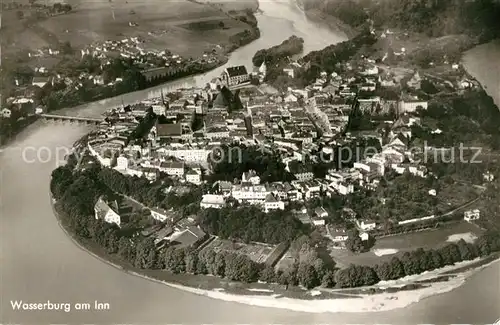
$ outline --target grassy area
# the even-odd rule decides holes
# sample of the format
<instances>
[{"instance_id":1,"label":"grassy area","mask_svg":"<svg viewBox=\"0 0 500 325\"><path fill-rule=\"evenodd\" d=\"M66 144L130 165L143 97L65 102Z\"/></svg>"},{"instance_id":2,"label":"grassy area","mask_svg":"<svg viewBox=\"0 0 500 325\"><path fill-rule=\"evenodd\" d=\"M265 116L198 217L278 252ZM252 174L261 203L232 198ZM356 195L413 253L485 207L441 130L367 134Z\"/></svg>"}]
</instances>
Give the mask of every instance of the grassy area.
<instances>
[{"instance_id":1,"label":"grassy area","mask_svg":"<svg viewBox=\"0 0 500 325\"><path fill-rule=\"evenodd\" d=\"M449 185L443 184L441 190L436 194L439 200L438 207L439 211L446 212L453 208L458 207L476 198L480 192L469 184L464 184L454 183L456 184Z\"/></svg>"},{"instance_id":2,"label":"grassy area","mask_svg":"<svg viewBox=\"0 0 500 325\"><path fill-rule=\"evenodd\" d=\"M434 230L427 230L419 232L386 237L377 239L375 246L368 252L359 254L355 254L345 249L330 249L331 255L339 267L345 267L351 264L357 264L373 266L382 262L389 261L392 257L396 256L400 257L405 251L411 251L421 247L425 249L435 248L444 245L448 242L450 236L457 235L456 238L463 237L467 234L471 233L477 237L483 231L473 224L462 222L451 224ZM394 250L398 253L378 256L374 253L382 253L390 250Z\"/></svg>"},{"instance_id":3,"label":"grassy area","mask_svg":"<svg viewBox=\"0 0 500 325\"><path fill-rule=\"evenodd\" d=\"M233 1L223 0L200 0L196 2L208 4L214 7L226 12L239 11L249 9L253 11L257 10L259 5L257 0L237 0Z\"/></svg>"},{"instance_id":4,"label":"grassy area","mask_svg":"<svg viewBox=\"0 0 500 325\"><path fill-rule=\"evenodd\" d=\"M51 17L46 19L30 22L25 19L18 19L15 10L4 13L2 24L2 47L4 55L13 54L22 49L29 49L33 50L45 46L56 46L60 42L69 41L73 47L78 48L93 42L111 39L122 39L126 37L141 37L145 42L142 46L146 48L167 49L182 56L195 56L216 45L224 46L229 44L229 37L250 28L247 24L231 17L224 12L214 7L185 0L176 1L148 2L133 0L98 0L94 1L68 0L73 9L70 13ZM182 27L187 24L197 23L203 21L210 21L223 22L225 29L215 28L202 32ZM239 3L236 9L241 10L248 8L252 9L256 7L253 1ZM130 21L138 26L129 26Z\"/></svg>"},{"instance_id":5,"label":"grassy area","mask_svg":"<svg viewBox=\"0 0 500 325\"><path fill-rule=\"evenodd\" d=\"M215 252L224 251L231 253L241 254L245 255L254 261L258 263L262 263L266 261L266 260L275 248L275 246L256 243L248 244L217 238L203 249L211 249L215 251Z\"/></svg>"}]
</instances>

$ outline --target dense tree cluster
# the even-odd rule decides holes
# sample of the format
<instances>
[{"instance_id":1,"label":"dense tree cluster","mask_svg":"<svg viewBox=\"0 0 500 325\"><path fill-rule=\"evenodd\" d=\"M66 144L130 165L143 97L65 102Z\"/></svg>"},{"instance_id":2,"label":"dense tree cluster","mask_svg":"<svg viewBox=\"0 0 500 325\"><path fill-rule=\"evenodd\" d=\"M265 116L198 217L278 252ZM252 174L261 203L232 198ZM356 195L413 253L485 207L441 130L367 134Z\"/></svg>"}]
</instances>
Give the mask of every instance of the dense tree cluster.
<instances>
[{"instance_id":1,"label":"dense tree cluster","mask_svg":"<svg viewBox=\"0 0 500 325\"><path fill-rule=\"evenodd\" d=\"M127 140L141 140L145 138L149 133L150 131L157 121L157 116L153 111L151 107L146 114L139 123L129 136Z\"/></svg>"},{"instance_id":2,"label":"dense tree cluster","mask_svg":"<svg viewBox=\"0 0 500 325\"><path fill-rule=\"evenodd\" d=\"M276 64L283 60L286 60L287 58L300 53L303 51L303 46L304 40L294 35L292 35L287 39L280 44L267 49L262 49L256 52L252 60L254 66L260 66L264 61L269 67Z\"/></svg>"},{"instance_id":3,"label":"dense tree cluster","mask_svg":"<svg viewBox=\"0 0 500 325\"><path fill-rule=\"evenodd\" d=\"M376 283L380 280L394 280L402 277L436 269L462 261L469 260L479 257L483 257L495 252L500 251L500 235L497 233L486 233L477 240L474 244L466 243L463 239L456 243L450 243L438 249L425 250L421 248L414 251L404 253L401 258L393 257L390 262L386 262L378 264L373 267L355 265L351 265L347 268L338 271L335 276L336 286L341 288L371 285Z\"/></svg>"},{"instance_id":4,"label":"dense tree cluster","mask_svg":"<svg viewBox=\"0 0 500 325\"><path fill-rule=\"evenodd\" d=\"M150 207L157 207L167 209L173 208L182 215L188 215L194 213L198 210L202 195L202 188L198 187L193 187L184 193L180 194L173 192L165 193L164 190L168 185L173 183L168 179L157 181L152 183L148 180L144 178L134 177L124 175L112 169L104 168L99 172L98 177L101 182L112 190L130 197Z\"/></svg>"},{"instance_id":5,"label":"dense tree cluster","mask_svg":"<svg viewBox=\"0 0 500 325\"><path fill-rule=\"evenodd\" d=\"M336 145L330 148L333 152L330 154L326 154L322 151L323 147L321 146L310 156L305 156L304 162L300 162L300 164L304 165L311 170L316 178L324 178L330 169L339 170L345 168L352 168L353 164L373 155L381 151L381 144L379 140L374 138L359 138L359 139L340 145ZM290 170L292 170L293 163L290 164Z\"/></svg>"},{"instance_id":6,"label":"dense tree cluster","mask_svg":"<svg viewBox=\"0 0 500 325\"><path fill-rule=\"evenodd\" d=\"M346 244L346 248L355 253L359 253L364 252L369 250L374 243L373 237L368 240L364 241L360 238L360 234L358 230L356 228L352 228L347 232L348 236L348 237L345 244Z\"/></svg>"},{"instance_id":7,"label":"dense tree cluster","mask_svg":"<svg viewBox=\"0 0 500 325\"><path fill-rule=\"evenodd\" d=\"M310 237L304 235L299 237L292 241L288 253L294 259L294 263L284 268L280 268L276 270L270 264L260 270L260 280L269 283L279 283L285 285L300 285L309 289L321 285L327 287L332 287L335 285L334 276L334 262L326 263L319 255L315 247L316 243L312 241Z\"/></svg>"},{"instance_id":8,"label":"dense tree cluster","mask_svg":"<svg viewBox=\"0 0 500 325\"><path fill-rule=\"evenodd\" d=\"M441 96L430 104L427 110L420 111L420 114L424 120L435 121L437 127L444 132L438 136L433 134L429 130L414 128L417 133L413 136L429 142L429 145L450 147L462 142L479 142L490 146L494 149L500 148L500 127L494 122L500 118L500 112L491 98L483 90L469 90L459 96Z\"/></svg>"},{"instance_id":9,"label":"dense tree cluster","mask_svg":"<svg viewBox=\"0 0 500 325\"><path fill-rule=\"evenodd\" d=\"M380 280L390 280L453 264L460 261L486 256L491 253L500 251L500 234L496 232L489 232L480 237L474 244L463 242L452 243L435 250L418 249L374 267L352 265L345 269L335 270L334 265L325 263L316 250L317 245L306 235L310 230L286 212L281 211L269 214L265 214L255 207L242 207L234 209L207 209L200 216L201 224L205 229L224 238L235 238L247 241L264 241L275 243L286 241L291 242L289 251L296 262L289 267L276 272L272 267L257 264L245 256L208 250L176 249L169 247L158 249L152 237L132 236L124 230L94 217L93 207L99 196L111 197L116 191L135 195L152 204L156 201L165 200L172 203L175 199L166 197L161 193L159 184L142 183L141 179L118 176L112 169L102 169L96 166L81 172L72 170L76 164L75 159L69 159L68 164L53 171L50 188L64 225L78 237L93 241L110 254L115 254L137 268L150 269L165 269L175 273L211 274L236 281L252 282L258 279L269 282L275 282L312 288L321 284L327 287L353 287L373 284ZM352 244L357 247L360 245L353 237ZM190 199L200 199L194 195Z\"/></svg>"},{"instance_id":10,"label":"dense tree cluster","mask_svg":"<svg viewBox=\"0 0 500 325\"><path fill-rule=\"evenodd\" d=\"M104 174L97 169L79 173L73 173L73 164L60 167L53 171L50 187L53 197L57 200L56 207L65 225L79 238L90 240L97 244L111 254L115 254L135 267L143 269L166 269L174 273L180 273L211 274L229 279L234 281L253 282L257 280L261 266L244 256L222 252L216 253L210 250L203 250L199 252L191 248L180 249L170 246L162 250L158 249L152 237L130 236L126 231L113 224L109 224L100 219L95 219L93 208L100 195L113 195L100 180ZM138 179L125 183L126 179L122 179L123 183L119 184L119 180L115 178L113 184L110 179L106 180L115 187L129 188L139 181ZM138 184L139 187L146 188L147 184Z\"/></svg>"},{"instance_id":11,"label":"dense tree cluster","mask_svg":"<svg viewBox=\"0 0 500 325\"><path fill-rule=\"evenodd\" d=\"M418 1L410 0L389 0L376 2L368 0L355 1L349 0L303 0L305 10L316 9L333 16L352 26L361 26L369 17L376 27L383 28L391 27L396 28L401 28L435 37L452 34L460 34L465 33L481 36L486 39L500 35L500 24L498 20L500 13L500 4L494 0L472 1L458 0L422 0Z\"/></svg>"},{"instance_id":12,"label":"dense tree cluster","mask_svg":"<svg viewBox=\"0 0 500 325\"><path fill-rule=\"evenodd\" d=\"M338 1L320 0L303 0L305 10L318 9L325 13L333 16L352 26L359 26L367 20L368 16L364 9L362 5L355 1L349 0Z\"/></svg>"},{"instance_id":13,"label":"dense tree cluster","mask_svg":"<svg viewBox=\"0 0 500 325\"><path fill-rule=\"evenodd\" d=\"M230 46L227 50L228 50L229 52L234 50L237 48L245 45L248 44L259 37L260 37L260 30L254 26L250 25L253 27L251 30L247 29L243 31L233 35L229 38ZM248 20L246 22L250 23Z\"/></svg>"},{"instance_id":14,"label":"dense tree cluster","mask_svg":"<svg viewBox=\"0 0 500 325\"><path fill-rule=\"evenodd\" d=\"M211 181L223 180L232 181L235 179L241 179L242 174L250 170L254 170L261 178L261 182L287 181L294 180L293 176L285 170L285 166L282 162L278 154L274 152L266 152L255 147L248 147L241 145L239 146L223 146L212 153L209 158L213 173L209 177Z\"/></svg>"},{"instance_id":15,"label":"dense tree cluster","mask_svg":"<svg viewBox=\"0 0 500 325\"><path fill-rule=\"evenodd\" d=\"M309 233L310 229L304 225L290 213L286 211L272 211L268 213L264 213L259 207L249 206L241 206L237 207L228 207L221 209L207 209L202 211L199 216L199 222L203 229L209 233L217 235L223 238L239 239L245 242L261 242L275 244L285 241L291 241L300 235Z\"/></svg>"},{"instance_id":16,"label":"dense tree cluster","mask_svg":"<svg viewBox=\"0 0 500 325\"><path fill-rule=\"evenodd\" d=\"M319 76L320 72L325 71L329 73L333 72L336 65L338 63L344 62L351 59L359 50L366 46L369 46L377 42L375 37L367 28L350 40L328 46L321 50L311 52L303 57L302 61L307 63L308 69L300 77L308 81L312 81Z\"/></svg>"}]
</instances>

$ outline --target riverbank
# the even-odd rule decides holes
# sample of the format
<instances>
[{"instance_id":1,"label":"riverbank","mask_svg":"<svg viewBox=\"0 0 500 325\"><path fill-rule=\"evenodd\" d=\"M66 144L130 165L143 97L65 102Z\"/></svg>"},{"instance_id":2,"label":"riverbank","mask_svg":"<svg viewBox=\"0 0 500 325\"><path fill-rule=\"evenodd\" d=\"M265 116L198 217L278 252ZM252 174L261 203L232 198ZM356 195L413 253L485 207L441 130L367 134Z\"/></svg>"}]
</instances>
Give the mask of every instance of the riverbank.
<instances>
[{"instance_id":1,"label":"riverbank","mask_svg":"<svg viewBox=\"0 0 500 325\"><path fill-rule=\"evenodd\" d=\"M465 52L462 57L462 62L467 72L475 78L481 84L483 88L493 99L498 108L500 108L500 63L498 58L500 57L500 40L498 39L487 43L479 45ZM489 62L496 62L499 64L492 64Z\"/></svg>"},{"instance_id":2,"label":"riverbank","mask_svg":"<svg viewBox=\"0 0 500 325\"><path fill-rule=\"evenodd\" d=\"M340 20L341 19L323 13L317 9L304 10L302 6L297 1L297 7L301 9L308 18L314 21L327 25L330 29L335 30L339 30L346 34L349 39L350 39L356 36L358 32L356 29Z\"/></svg>"},{"instance_id":3,"label":"riverbank","mask_svg":"<svg viewBox=\"0 0 500 325\"><path fill-rule=\"evenodd\" d=\"M77 247L103 262L127 273L137 276L181 290L221 300L263 307L270 307L311 313L340 312L350 313L386 311L405 307L422 299L433 295L448 292L462 285L471 274L481 269L499 261L498 254L487 258L461 262L435 270L391 281L382 281L373 286L347 289L333 289L317 288L310 290L297 287L285 289L282 285L261 283L247 284L225 280L212 276L185 274L174 274L161 270L143 270L136 268L114 256L106 253L101 247L90 241L77 238L68 231L55 207L54 201L50 195L52 208L59 225L68 238L70 238Z\"/></svg>"}]
</instances>

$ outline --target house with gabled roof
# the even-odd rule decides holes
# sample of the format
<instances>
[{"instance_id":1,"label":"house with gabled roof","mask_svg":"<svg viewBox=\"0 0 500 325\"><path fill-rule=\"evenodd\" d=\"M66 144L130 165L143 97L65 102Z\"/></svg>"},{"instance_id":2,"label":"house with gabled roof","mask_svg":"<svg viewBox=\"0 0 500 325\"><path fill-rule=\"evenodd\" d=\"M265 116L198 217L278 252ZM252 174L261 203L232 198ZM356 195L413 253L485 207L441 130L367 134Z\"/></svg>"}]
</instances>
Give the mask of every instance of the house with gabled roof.
<instances>
[{"instance_id":1,"label":"house with gabled roof","mask_svg":"<svg viewBox=\"0 0 500 325\"><path fill-rule=\"evenodd\" d=\"M230 67L226 68L222 74L222 81L229 87L238 85L249 81L250 77L245 66L241 65L242 66Z\"/></svg>"},{"instance_id":2,"label":"house with gabled roof","mask_svg":"<svg viewBox=\"0 0 500 325\"><path fill-rule=\"evenodd\" d=\"M121 218L118 212L118 205L116 201L114 201L109 205L104 199L102 195L97 201L94 207L95 219L102 219L108 223L114 223L120 227L121 222Z\"/></svg>"},{"instance_id":3,"label":"house with gabled roof","mask_svg":"<svg viewBox=\"0 0 500 325\"><path fill-rule=\"evenodd\" d=\"M35 76L32 81L32 85L35 86L42 88L49 82L50 82L50 78L45 76Z\"/></svg>"},{"instance_id":4,"label":"house with gabled roof","mask_svg":"<svg viewBox=\"0 0 500 325\"><path fill-rule=\"evenodd\" d=\"M197 170L190 168L189 168L185 175L186 181L193 184L197 185L201 184L202 180L201 179L201 175Z\"/></svg>"},{"instance_id":5,"label":"house with gabled roof","mask_svg":"<svg viewBox=\"0 0 500 325\"><path fill-rule=\"evenodd\" d=\"M266 213L272 210L284 210L284 202L280 200L277 199L273 194L269 193L266 197L264 201L264 210Z\"/></svg>"}]
</instances>

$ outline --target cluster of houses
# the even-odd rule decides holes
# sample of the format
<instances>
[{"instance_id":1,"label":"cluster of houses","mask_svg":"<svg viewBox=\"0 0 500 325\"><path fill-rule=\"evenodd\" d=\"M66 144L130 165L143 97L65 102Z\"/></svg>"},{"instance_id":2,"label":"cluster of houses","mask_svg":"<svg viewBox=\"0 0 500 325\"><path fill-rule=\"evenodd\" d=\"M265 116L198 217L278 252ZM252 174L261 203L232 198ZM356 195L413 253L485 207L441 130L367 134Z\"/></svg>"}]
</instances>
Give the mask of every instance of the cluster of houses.
<instances>
[{"instance_id":1,"label":"cluster of houses","mask_svg":"<svg viewBox=\"0 0 500 325\"><path fill-rule=\"evenodd\" d=\"M196 226L193 218L188 217L172 225L158 224L152 226L142 231L142 236L153 236L157 245L160 246L164 244L173 245L180 248L193 247L208 239L208 235L198 226ZM97 201L94 207L94 215L96 219L101 219L108 223L112 223L120 227L128 221L128 217L132 211L131 207L119 203L115 200L107 201L102 195ZM168 212L157 208L151 208L150 212L153 219L163 222L167 220L172 221Z\"/></svg>"}]
</instances>

